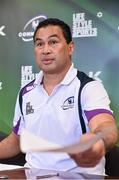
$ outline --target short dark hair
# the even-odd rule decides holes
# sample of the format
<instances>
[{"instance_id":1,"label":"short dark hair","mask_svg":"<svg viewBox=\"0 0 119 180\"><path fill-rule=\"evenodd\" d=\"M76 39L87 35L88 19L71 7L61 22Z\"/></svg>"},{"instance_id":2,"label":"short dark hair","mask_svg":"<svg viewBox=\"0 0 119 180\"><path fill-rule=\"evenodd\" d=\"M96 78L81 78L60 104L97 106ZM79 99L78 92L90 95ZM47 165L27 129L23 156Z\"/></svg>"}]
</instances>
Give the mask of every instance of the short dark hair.
<instances>
[{"instance_id":1,"label":"short dark hair","mask_svg":"<svg viewBox=\"0 0 119 180\"><path fill-rule=\"evenodd\" d=\"M39 29L43 27L49 26L50 25L59 26L61 29L63 33L63 35L68 45L72 40L72 36L70 28L68 24L67 24L63 21L56 18L50 18L46 19L40 22L36 28L35 33L34 31L33 39L35 43L35 37L38 30Z\"/></svg>"}]
</instances>

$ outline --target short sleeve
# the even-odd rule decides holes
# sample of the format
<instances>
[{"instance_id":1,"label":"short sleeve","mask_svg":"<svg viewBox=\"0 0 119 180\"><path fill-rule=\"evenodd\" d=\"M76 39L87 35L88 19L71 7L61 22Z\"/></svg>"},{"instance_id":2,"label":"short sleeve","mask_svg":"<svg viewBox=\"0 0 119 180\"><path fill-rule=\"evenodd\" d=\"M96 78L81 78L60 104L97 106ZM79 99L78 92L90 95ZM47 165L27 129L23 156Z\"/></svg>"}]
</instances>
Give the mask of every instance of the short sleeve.
<instances>
[{"instance_id":1,"label":"short sleeve","mask_svg":"<svg viewBox=\"0 0 119 180\"><path fill-rule=\"evenodd\" d=\"M112 110L110 108L110 100L106 90L101 82L97 81L93 81L88 83L87 83L83 89L82 91L81 98L82 109L86 116L89 121L93 116L94 116L100 113L107 113L112 114Z\"/></svg>"}]
</instances>

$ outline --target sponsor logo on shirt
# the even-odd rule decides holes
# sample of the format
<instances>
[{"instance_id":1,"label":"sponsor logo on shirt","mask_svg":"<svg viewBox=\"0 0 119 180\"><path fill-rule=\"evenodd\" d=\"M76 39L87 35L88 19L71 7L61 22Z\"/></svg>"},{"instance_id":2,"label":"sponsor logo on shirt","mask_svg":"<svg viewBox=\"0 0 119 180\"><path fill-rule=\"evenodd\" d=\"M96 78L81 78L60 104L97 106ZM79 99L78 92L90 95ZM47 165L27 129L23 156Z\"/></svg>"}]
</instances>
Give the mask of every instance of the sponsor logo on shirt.
<instances>
[{"instance_id":1,"label":"sponsor logo on shirt","mask_svg":"<svg viewBox=\"0 0 119 180\"><path fill-rule=\"evenodd\" d=\"M74 96L70 96L72 97L67 98L64 102L62 106L61 106L63 110L66 110L74 107Z\"/></svg>"},{"instance_id":2,"label":"sponsor logo on shirt","mask_svg":"<svg viewBox=\"0 0 119 180\"><path fill-rule=\"evenodd\" d=\"M34 113L34 108L33 110L32 104L31 106L29 101L27 104L26 102L26 115Z\"/></svg>"}]
</instances>

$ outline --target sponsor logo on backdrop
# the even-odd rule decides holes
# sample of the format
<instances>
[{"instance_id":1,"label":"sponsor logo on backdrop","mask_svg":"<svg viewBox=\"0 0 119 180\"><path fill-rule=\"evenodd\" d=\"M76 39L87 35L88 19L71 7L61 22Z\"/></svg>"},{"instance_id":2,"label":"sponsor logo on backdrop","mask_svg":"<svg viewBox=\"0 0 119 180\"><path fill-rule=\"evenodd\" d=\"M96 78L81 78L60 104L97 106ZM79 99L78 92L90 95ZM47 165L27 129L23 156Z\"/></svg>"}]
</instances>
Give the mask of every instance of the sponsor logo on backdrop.
<instances>
[{"instance_id":1,"label":"sponsor logo on backdrop","mask_svg":"<svg viewBox=\"0 0 119 180\"><path fill-rule=\"evenodd\" d=\"M2 36L6 36L5 31L4 33L5 26L4 25L0 27L0 35Z\"/></svg>"},{"instance_id":2,"label":"sponsor logo on backdrop","mask_svg":"<svg viewBox=\"0 0 119 180\"><path fill-rule=\"evenodd\" d=\"M103 13L102 12L98 12L97 15L97 17L101 18L103 15Z\"/></svg>"},{"instance_id":3,"label":"sponsor logo on backdrop","mask_svg":"<svg viewBox=\"0 0 119 180\"><path fill-rule=\"evenodd\" d=\"M33 35L35 30L39 23L40 22L44 20L45 19L46 19L48 18L44 15L41 15L34 17L27 22L23 28L24 29L20 32L18 34L19 37L23 39L22 40L26 42L34 40L33 39Z\"/></svg>"},{"instance_id":4,"label":"sponsor logo on backdrop","mask_svg":"<svg viewBox=\"0 0 119 180\"><path fill-rule=\"evenodd\" d=\"M73 36L72 34L73 38L80 37L90 37L97 36L97 28L93 27L95 28L91 27L94 25L92 25L92 21L91 19L87 20L85 18L85 13L74 13L73 16L73 24L72 28Z\"/></svg>"},{"instance_id":5,"label":"sponsor logo on backdrop","mask_svg":"<svg viewBox=\"0 0 119 180\"><path fill-rule=\"evenodd\" d=\"M33 79L37 77L38 73L33 73L32 70L32 66L22 66L21 69L21 87L25 86L27 84L33 80Z\"/></svg>"},{"instance_id":6,"label":"sponsor logo on backdrop","mask_svg":"<svg viewBox=\"0 0 119 180\"><path fill-rule=\"evenodd\" d=\"M99 77L99 76L101 73L101 71L98 71L94 73L93 71L89 71L89 77L90 77L98 81L102 82L102 81Z\"/></svg>"},{"instance_id":7,"label":"sponsor logo on backdrop","mask_svg":"<svg viewBox=\"0 0 119 180\"><path fill-rule=\"evenodd\" d=\"M2 82L0 82L0 90L2 90Z\"/></svg>"}]
</instances>

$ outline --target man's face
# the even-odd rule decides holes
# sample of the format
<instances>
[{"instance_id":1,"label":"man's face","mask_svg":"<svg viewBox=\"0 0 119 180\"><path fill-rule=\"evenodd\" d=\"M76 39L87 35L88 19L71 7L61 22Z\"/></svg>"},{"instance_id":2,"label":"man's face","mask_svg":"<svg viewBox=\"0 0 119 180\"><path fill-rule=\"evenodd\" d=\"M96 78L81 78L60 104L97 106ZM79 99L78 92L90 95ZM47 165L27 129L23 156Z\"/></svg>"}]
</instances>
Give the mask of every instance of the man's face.
<instances>
[{"instance_id":1,"label":"man's face","mask_svg":"<svg viewBox=\"0 0 119 180\"><path fill-rule=\"evenodd\" d=\"M46 73L50 74L61 73L69 68L71 64L71 55L73 51L74 47L73 42L70 42L68 45L64 37L61 29L59 26L49 25L49 26L41 28L37 31L35 38L35 54L36 62L40 69L41 69Z\"/></svg>"}]
</instances>

